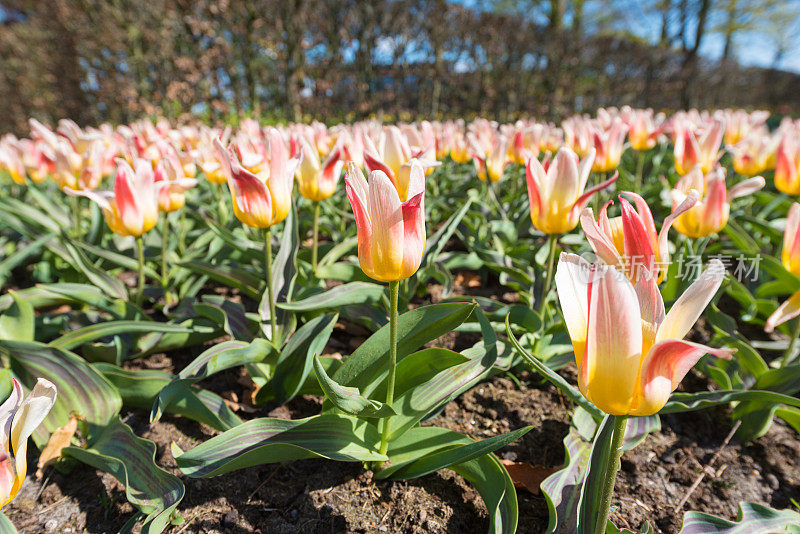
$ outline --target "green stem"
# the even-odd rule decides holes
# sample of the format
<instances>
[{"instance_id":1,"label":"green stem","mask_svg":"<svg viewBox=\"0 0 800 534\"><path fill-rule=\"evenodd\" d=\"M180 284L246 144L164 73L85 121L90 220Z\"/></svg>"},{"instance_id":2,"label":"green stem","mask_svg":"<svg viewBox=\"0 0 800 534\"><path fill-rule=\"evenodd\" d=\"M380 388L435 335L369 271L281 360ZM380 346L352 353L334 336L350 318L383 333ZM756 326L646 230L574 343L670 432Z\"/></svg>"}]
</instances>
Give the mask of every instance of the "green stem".
<instances>
[{"instance_id":1,"label":"green stem","mask_svg":"<svg viewBox=\"0 0 800 534\"><path fill-rule=\"evenodd\" d=\"M607 462L605 466L599 508L598 521L595 526L595 534L605 534L614 488L616 476L620 466L620 460L622 453L622 444L628 415L612 416L614 424L610 447L608 454Z\"/></svg>"},{"instance_id":2,"label":"green stem","mask_svg":"<svg viewBox=\"0 0 800 534\"><path fill-rule=\"evenodd\" d=\"M638 151L638 158L636 174L635 181L635 192L640 194L643 192L641 191L643 184L643 174L645 159L646 159L644 151Z\"/></svg>"},{"instance_id":3,"label":"green stem","mask_svg":"<svg viewBox=\"0 0 800 534\"><path fill-rule=\"evenodd\" d=\"M136 237L138 264L138 288L135 302L137 306L141 306L143 302L145 281L144 269L145 267L145 261L143 239L141 236Z\"/></svg>"},{"instance_id":4,"label":"green stem","mask_svg":"<svg viewBox=\"0 0 800 534\"><path fill-rule=\"evenodd\" d=\"M393 281L389 283L390 293L390 336L388 378L386 398L386 402L387 406L392 407L394 398L394 394L396 375L397 349L397 331L398 311L399 281ZM381 435L381 440L379 452L382 454L386 454L388 447L389 421L390 417L383 418L383 425Z\"/></svg>"},{"instance_id":5,"label":"green stem","mask_svg":"<svg viewBox=\"0 0 800 534\"><path fill-rule=\"evenodd\" d=\"M542 327L544 327L545 319L545 315L547 311L547 298L546 298L550 291L550 287L552 283L555 260L555 253L558 248L558 234L549 234L548 239L548 243L549 251L545 283L541 292L541 300L539 312L542 317Z\"/></svg>"},{"instance_id":6,"label":"green stem","mask_svg":"<svg viewBox=\"0 0 800 534\"><path fill-rule=\"evenodd\" d=\"M166 294L166 288L168 287L169 277L168 272L167 251L167 247L169 228L168 213L165 213L164 216L162 226L161 263L161 282Z\"/></svg>"},{"instance_id":7,"label":"green stem","mask_svg":"<svg viewBox=\"0 0 800 534\"><path fill-rule=\"evenodd\" d=\"M74 196L70 200L73 214L73 234L75 239L80 239L81 237L82 218L81 209L80 197Z\"/></svg>"},{"instance_id":8,"label":"green stem","mask_svg":"<svg viewBox=\"0 0 800 534\"><path fill-rule=\"evenodd\" d=\"M223 184L217 184L215 188L217 196L218 204L217 208L218 210L218 215L219 223L222 225L226 224L227 214L225 202L225 192Z\"/></svg>"},{"instance_id":9,"label":"green stem","mask_svg":"<svg viewBox=\"0 0 800 534\"><path fill-rule=\"evenodd\" d=\"M186 206L180 210L179 227L179 249L182 254L185 250L185 242L186 210Z\"/></svg>"},{"instance_id":10,"label":"green stem","mask_svg":"<svg viewBox=\"0 0 800 534\"><path fill-rule=\"evenodd\" d=\"M320 204L319 202L314 202L313 230L312 260L312 272L316 275L318 259L318 234L319 226Z\"/></svg>"},{"instance_id":11,"label":"green stem","mask_svg":"<svg viewBox=\"0 0 800 534\"><path fill-rule=\"evenodd\" d=\"M273 294L272 269L272 252L271 231L271 227L266 227L264 231L265 257L265 276L267 284L267 297L269 301L271 334L271 340L273 343L277 343L277 328L275 307L275 303Z\"/></svg>"},{"instance_id":12,"label":"green stem","mask_svg":"<svg viewBox=\"0 0 800 534\"><path fill-rule=\"evenodd\" d=\"M493 200L501 216L504 220L508 219L507 215L500 202L495 192L494 187L494 183L490 181L487 176L487 186L489 195Z\"/></svg>"},{"instance_id":13,"label":"green stem","mask_svg":"<svg viewBox=\"0 0 800 534\"><path fill-rule=\"evenodd\" d=\"M790 362L792 358L796 342L800 336L800 319L798 319L796 323L794 331L787 348L783 355L782 360L781 358L780 368L786 367Z\"/></svg>"}]
</instances>

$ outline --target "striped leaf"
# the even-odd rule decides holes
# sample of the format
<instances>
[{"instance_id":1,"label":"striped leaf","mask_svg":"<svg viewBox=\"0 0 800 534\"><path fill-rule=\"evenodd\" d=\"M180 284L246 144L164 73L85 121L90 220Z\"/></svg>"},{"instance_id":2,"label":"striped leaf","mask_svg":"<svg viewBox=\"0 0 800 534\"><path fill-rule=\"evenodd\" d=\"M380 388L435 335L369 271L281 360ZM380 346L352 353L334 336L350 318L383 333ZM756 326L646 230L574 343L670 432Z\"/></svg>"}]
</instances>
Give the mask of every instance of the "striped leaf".
<instances>
[{"instance_id":1,"label":"striped leaf","mask_svg":"<svg viewBox=\"0 0 800 534\"><path fill-rule=\"evenodd\" d=\"M343 306L356 304L373 303L379 301L384 292L384 286L372 283L360 282L352 282L337 286L329 290L298 301L278 304L279 308L295 312L305 312L319 310L335 309Z\"/></svg>"},{"instance_id":2,"label":"striped leaf","mask_svg":"<svg viewBox=\"0 0 800 534\"><path fill-rule=\"evenodd\" d=\"M124 405L145 409L151 409L158 395L175 378L171 374L156 370L129 370L107 363L97 363L93 366L104 375L118 390ZM187 385L174 393L171 402L165 409L168 413L176 414L208 425L220 431L224 431L242 423L241 419L234 414L222 398L213 392L194 386Z\"/></svg>"},{"instance_id":3,"label":"striped leaf","mask_svg":"<svg viewBox=\"0 0 800 534\"><path fill-rule=\"evenodd\" d=\"M35 325L34 308L28 301L15 291L9 290L9 294L13 300L13 304L0 314L0 339L24 341L34 341Z\"/></svg>"},{"instance_id":4,"label":"striped leaf","mask_svg":"<svg viewBox=\"0 0 800 534\"><path fill-rule=\"evenodd\" d=\"M180 325L150 321L136 321L121 320L117 321L108 321L91 325L70 331L50 342L48 346L67 350L71 350L85 344L105 337L129 333L153 332L166 333L191 333L192 329Z\"/></svg>"},{"instance_id":5,"label":"striped leaf","mask_svg":"<svg viewBox=\"0 0 800 534\"><path fill-rule=\"evenodd\" d=\"M379 440L378 428L367 422L348 415L336 414L323 414L299 420L285 420L269 418L262 418L251 420L210 439L189 451L183 452L173 445L173 454L181 471L192 478L215 476L238 469L269 463L321 457L341 461L384 461L389 459L377 451L376 446Z\"/></svg>"},{"instance_id":6,"label":"striped leaf","mask_svg":"<svg viewBox=\"0 0 800 534\"><path fill-rule=\"evenodd\" d=\"M0 341L0 352L10 357L12 372L28 387L32 387L38 377L46 378L56 385L58 394L55 404L41 426L34 432L33 437L37 444L44 444L52 431L66 424L73 412L83 417L87 422L100 426L108 424L119 412L121 405L121 398L115 387L100 373L78 356L70 352L35 342Z\"/></svg>"},{"instance_id":7,"label":"striped leaf","mask_svg":"<svg viewBox=\"0 0 800 534\"><path fill-rule=\"evenodd\" d=\"M548 506L549 516L548 533L561 533L568 534L577 532L577 513L580 494L591 451L591 444L583 440L575 429L571 428L568 434L563 441L565 449L565 463L563 468L545 479L540 486Z\"/></svg>"},{"instance_id":8,"label":"striped leaf","mask_svg":"<svg viewBox=\"0 0 800 534\"><path fill-rule=\"evenodd\" d=\"M383 417L395 415L394 410L389 406L381 402L368 399L361 395L358 388L342 386L329 378L319 358L314 354L314 369L316 377L325 396L333 405L337 409L349 414L362 417Z\"/></svg>"},{"instance_id":9,"label":"striped leaf","mask_svg":"<svg viewBox=\"0 0 800 534\"><path fill-rule=\"evenodd\" d=\"M772 534L787 533L796 534L800 533L800 513L790 509L784 510L776 510L767 506L754 503L740 502L736 522L730 521L705 513L690 511L685 513L682 527L679 534Z\"/></svg>"},{"instance_id":10,"label":"striped leaf","mask_svg":"<svg viewBox=\"0 0 800 534\"><path fill-rule=\"evenodd\" d=\"M153 442L136 436L129 426L116 417L102 430L97 438L91 441L87 448L69 447L62 449L62 454L110 474L125 486L128 501L147 515L142 526L142 532L148 534L159 534L170 524L180 524L182 519L176 508L184 496L185 490L183 483L177 477L158 467L155 462L156 447Z\"/></svg>"},{"instance_id":11,"label":"striped leaf","mask_svg":"<svg viewBox=\"0 0 800 534\"><path fill-rule=\"evenodd\" d=\"M397 332L398 336L397 357L400 361L423 345L451 331L469 317L475 305L468 303L447 303L420 307L402 314L398 319ZM332 378L338 383L347 386L358 387L364 396L371 397L372 392L387 376L387 364L389 353L389 325L387 324L371 336L349 357Z\"/></svg>"}]
</instances>

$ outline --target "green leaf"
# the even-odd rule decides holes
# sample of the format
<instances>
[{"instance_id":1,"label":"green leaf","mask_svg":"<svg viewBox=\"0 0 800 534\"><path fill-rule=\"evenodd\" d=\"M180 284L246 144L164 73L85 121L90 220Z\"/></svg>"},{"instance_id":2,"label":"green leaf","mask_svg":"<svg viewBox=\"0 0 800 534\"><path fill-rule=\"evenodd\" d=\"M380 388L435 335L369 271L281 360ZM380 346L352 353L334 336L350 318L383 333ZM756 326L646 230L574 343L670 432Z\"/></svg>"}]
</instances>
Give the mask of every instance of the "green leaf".
<instances>
[{"instance_id":1,"label":"green leaf","mask_svg":"<svg viewBox=\"0 0 800 534\"><path fill-rule=\"evenodd\" d=\"M327 314L315 318L304 325L292 336L284 347L277 359L274 374L269 382L260 388L255 397L256 404L275 399L282 404L296 396L312 371L314 355L321 355L331 335L334 326L338 318L338 314Z\"/></svg>"},{"instance_id":2,"label":"green leaf","mask_svg":"<svg viewBox=\"0 0 800 534\"><path fill-rule=\"evenodd\" d=\"M279 249L272 265L272 279L274 295L273 295L276 305L292 300L297 276L297 257L299 249L298 224L297 219L296 208L293 203L291 210L286 219ZM278 339L272 341L279 347L289 337L296 327L296 318L294 313L278 308L276 311L278 331ZM259 315L262 321L262 329L266 337L271 337L270 316L270 304L268 298L268 292L264 290L258 309Z\"/></svg>"},{"instance_id":3,"label":"green leaf","mask_svg":"<svg viewBox=\"0 0 800 534\"><path fill-rule=\"evenodd\" d=\"M528 426L512 432L477 441L457 433L463 439L452 441L429 452L432 443L445 437L452 438L451 434L439 433L433 433L429 431L417 432L423 428L427 429L432 427L421 427L408 432L398 439L391 441L388 456L392 465L376 473L375 478L399 480L417 478L458 463L463 463L490 453L519 439L534 427ZM426 452L406 461L398 461L402 457L425 450ZM406 437L411 435L410 439Z\"/></svg>"},{"instance_id":4,"label":"green leaf","mask_svg":"<svg viewBox=\"0 0 800 534\"><path fill-rule=\"evenodd\" d=\"M31 257L39 255L44 247L50 240L54 238L56 234L52 233L48 233L40 237L23 247L16 250L0 262L0 286L4 286L4 281L13 269L24 263L33 263L36 261L31 261Z\"/></svg>"},{"instance_id":5,"label":"green leaf","mask_svg":"<svg viewBox=\"0 0 800 534\"><path fill-rule=\"evenodd\" d=\"M523 348L514 335L511 330L508 317L506 319L506 329L508 337L519 354L538 372L547 380L578 405L590 413L595 421L603 420L604 414L581 394L579 390L570 384L556 372L552 370L530 354L527 350Z\"/></svg>"},{"instance_id":6,"label":"green leaf","mask_svg":"<svg viewBox=\"0 0 800 534\"><path fill-rule=\"evenodd\" d=\"M17 530L9 518L4 514L0 511L0 534L16 534Z\"/></svg>"},{"instance_id":7,"label":"green leaf","mask_svg":"<svg viewBox=\"0 0 800 534\"><path fill-rule=\"evenodd\" d=\"M246 341L251 341L254 337L256 328L254 328L253 323L247 319L245 309L241 303L235 302L218 295L204 295L201 302L193 304L193 309L198 315L209 319L221 327L224 331L237 340Z\"/></svg>"},{"instance_id":8,"label":"green leaf","mask_svg":"<svg viewBox=\"0 0 800 534\"><path fill-rule=\"evenodd\" d=\"M800 514L792 510L776 510L767 506L754 503L742 502L739 506L736 523L709 514L691 511L685 513L682 527L679 534L766 534L789 533L796 534L800 533Z\"/></svg>"},{"instance_id":9,"label":"green leaf","mask_svg":"<svg viewBox=\"0 0 800 534\"><path fill-rule=\"evenodd\" d=\"M770 391L756 390L718 390L693 393L673 393L663 409L658 412L662 414L687 412L730 403L736 401L762 401L800 407L800 399L787 395Z\"/></svg>"},{"instance_id":10,"label":"green leaf","mask_svg":"<svg viewBox=\"0 0 800 534\"><path fill-rule=\"evenodd\" d=\"M65 425L69 420L71 411L81 415L87 422L102 426L108 424L119 412L121 405L121 399L115 387L101 374L79 357L70 352L34 342L0 341L0 352L11 358L11 368L15 375L28 387L32 387L38 377L46 378L56 386L58 394L55 404L41 426L34 432L33 437L37 444L44 444L52 431Z\"/></svg>"},{"instance_id":11,"label":"green leaf","mask_svg":"<svg viewBox=\"0 0 800 534\"><path fill-rule=\"evenodd\" d=\"M85 449L71 446L63 449L62 454L110 474L125 486L128 501L146 515L141 532L151 534L161 533L170 523L179 524L182 520L176 509L185 494L184 485L177 477L158 467L155 462L156 447L153 442L136 436L129 426L125 424L117 417L101 430L100 436Z\"/></svg>"},{"instance_id":12,"label":"green leaf","mask_svg":"<svg viewBox=\"0 0 800 534\"><path fill-rule=\"evenodd\" d=\"M320 386L326 398L338 409L352 415L364 417L384 417L395 414L394 410L386 404L368 399L361 395L358 388L342 386L329 378L317 355L314 355L314 371Z\"/></svg>"},{"instance_id":13,"label":"green leaf","mask_svg":"<svg viewBox=\"0 0 800 534\"><path fill-rule=\"evenodd\" d=\"M83 252L67 236L62 234L60 238L66 252L62 257L74 267L78 271L88 278L90 282L98 287L104 294L123 300L127 300L128 294L124 286L120 281L94 265L89 260Z\"/></svg>"},{"instance_id":14,"label":"green leaf","mask_svg":"<svg viewBox=\"0 0 800 534\"><path fill-rule=\"evenodd\" d=\"M329 290L298 301L277 304L278 308L295 312L303 312L327 309L335 309L347 305L379 302L385 290L384 286L376 284L363 282L351 282L333 288Z\"/></svg>"},{"instance_id":15,"label":"green leaf","mask_svg":"<svg viewBox=\"0 0 800 534\"><path fill-rule=\"evenodd\" d=\"M131 271L138 271L138 259L133 257L118 253L101 247L97 247L83 242L74 242L77 246L89 253L105 260L115 265ZM145 264L145 276L154 279L159 279L161 275Z\"/></svg>"},{"instance_id":16,"label":"green leaf","mask_svg":"<svg viewBox=\"0 0 800 534\"><path fill-rule=\"evenodd\" d=\"M235 415L221 397L214 393L195 386L186 385L174 393L170 403L165 409L167 412L177 414L208 425L220 431L224 431L242 423L241 419ZM118 389L124 405L146 409L152 409L153 404L161 390L172 382L174 378L171 374L156 370L129 370L110 364L101 362L93 365Z\"/></svg>"},{"instance_id":17,"label":"green leaf","mask_svg":"<svg viewBox=\"0 0 800 534\"><path fill-rule=\"evenodd\" d=\"M778 407L775 411L775 415L783 420L788 424L800 435L800 408L794 407Z\"/></svg>"},{"instance_id":18,"label":"green leaf","mask_svg":"<svg viewBox=\"0 0 800 534\"><path fill-rule=\"evenodd\" d=\"M342 414L323 414L298 420L263 418L251 420L210 439L189 451L182 452L173 446L173 452L178 466L183 473L193 478L213 476L252 466L285 461L320 457L341 461L386 461L387 457L379 453L375 447L379 440L378 430L374 425L351 416Z\"/></svg>"},{"instance_id":19,"label":"green leaf","mask_svg":"<svg viewBox=\"0 0 800 534\"><path fill-rule=\"evenodd\" d=\"M628 417L623 440L622 450L627 451L632 449L642 442L648 434L659 431L661 427L660 417L656 414L648 416L632 416Z\"/></svg>"},{"instance_id":20,"label":"green leaf","mask_svg":"<svg viewBox=\"0 0 800 534\"><path fill-rule=\"evenodd\" d=\"M225 265L217 265L206 262L193 260L179 262L179 265L188 269L193 272L207 277L230 288L237 289L249 297L255 299L259 298L265 285L261 278L244 269Z\"/></svg>"},{"instance_id":21,"label":"green leaf","mask_svg":"<svg viewBox=\"0 0 800 534\"><path fill-rule=\"evenodd\" d=\"M188 387L201 380L215 373L234 367L262 361L274 353L274 348L267 340L258 339L249 344L237 341L229 341L218 344L203 352L188 365L168 384L159 392L152 406L151 415L151 422L158 421L163 413L168 410L170 406L186 394Z\"/></svg>"},{"instance_id":22,"label":"green leaf","mask_svg":"<svg viewBox=\"0 0 800 534\"><path fill-rule=\"evenodd\" d=\"M596 531L596 525L600 512L601 487L604 481L604 473L611 451L611 437L614 425L614 417L606 415L600 425L593 442L584 481L580 493L580 498L578 504L577 527L579 533L592 533Z\"/></svg>"},{"instance_id":23,"label":"green leaf","mask_svg":"<svg viewBox=\"0 0 800 534\"><path fill-rule=\"evenodd\" d=\"M427 415L452 400L464 391L488 375L497 359L497 350L488 350L483 347L475 347L462 353L470 359L466 362L449 367L439 372L425 381L402 392L397 391L392 407L399 414L389 419L389 439L396 439L415 425Z\"/></svg>"},{"instance_id":24,"label":"green leaf","mask_svg":"<svg viewBox=\"0 0 800 534\"><path fill-rule=\"evenodd\" d=\"M70 350L90 342L106 337L120 334L146 332L175 333L189 333L193 330L184 326L174 324L151 321L131 321L122 320L118 321L108 321L91 325L71 331L48 343L52 347Z\"/></svg>"},{"instance_id":25,"label":"green leaf","mask_svg":"<svg viewBox=\"0 0 800 534\"><path fill-rule=\"evenodd\" d=\"M512 534L516 532L518 519L518 504L516 490L506 469L492 453L466 462L450 466L450 469L460 475L478 490L488 510L490 522L488 530L489 534Z\"/></svg>"},{"instance_id":26,"label":"green leaf","mask_svg":"<svg viewBox=\"0 0 800 534\"><path fill-rule=\"evenodd\" d=\"M13 304L0 315L0 339L23 341L34 341L35 327L34 309L30 302L25 299L15 291L9 289L9 293L13 300Z\"/></svg>"},{"instance_id":27,"label":"green leaf","mask_svg":"<svg viewBox=\"0 0 800 534\"><path fill-rule=\"evenodd\" d=\"M475 305L467 303L446 303L420 307L403 314L398 318L397 331L398 336L397 357L399 361L423 345L447 333L463 322L472 312ZM337 383L347 386L357 387L368 398L372 392L387 376L386 365L389 353L389 325L387 324L370 337L352 354L332 377Z\"/></svg>"},{"instance_id":28,"label":"green leaf","mask_svg":"<svg viewBox=\"0 0 800 534\"><path fill-rule=\"evenodd\" d=\"M583 440L575 429L571 428L568 434L563 441L565 449L565 463L562 469L546 478L540 486L547 503L549 512L549 521L547 532L555 532L574 533L577 529L577 513L580 494L591 451L591 444Z\"/></svg>"}]
</instances>

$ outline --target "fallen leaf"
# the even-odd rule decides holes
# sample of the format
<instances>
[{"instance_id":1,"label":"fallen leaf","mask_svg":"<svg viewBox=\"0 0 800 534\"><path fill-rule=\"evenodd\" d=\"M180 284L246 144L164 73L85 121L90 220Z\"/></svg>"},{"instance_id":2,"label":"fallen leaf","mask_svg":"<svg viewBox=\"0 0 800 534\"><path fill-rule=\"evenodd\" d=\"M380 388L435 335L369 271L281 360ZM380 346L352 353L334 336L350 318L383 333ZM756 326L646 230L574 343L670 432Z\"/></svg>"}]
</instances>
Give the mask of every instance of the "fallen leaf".
<instances>
[{"instance_id":1,"label":"fallen leaf","mask_svg":"<svg viewBox=\"0 0 800 534\"><path fill-rule=\"evenodd\" d=\"M67 424L62 427L55 430L49 439L47 444L40 454L35 475L37 480L42 478L44 468L55 462L61 455L61 450L65 447L69 446L77 430L78 418L75 414L72 414Z\"/></svg>"},{"instance_id":2,"label":"fallen leaf","mask_svg":"<svg viewBox=\"0 0 800 534\"><path fill-rule=\"evenodd\" d=\"M549 476L558 469L538 465L534 465L528 462L518 462L501 459L500 461L507 469L515 487L519 488L523 488L533 494L540 494L540 484Z\"/></svg>"}]
</instances>

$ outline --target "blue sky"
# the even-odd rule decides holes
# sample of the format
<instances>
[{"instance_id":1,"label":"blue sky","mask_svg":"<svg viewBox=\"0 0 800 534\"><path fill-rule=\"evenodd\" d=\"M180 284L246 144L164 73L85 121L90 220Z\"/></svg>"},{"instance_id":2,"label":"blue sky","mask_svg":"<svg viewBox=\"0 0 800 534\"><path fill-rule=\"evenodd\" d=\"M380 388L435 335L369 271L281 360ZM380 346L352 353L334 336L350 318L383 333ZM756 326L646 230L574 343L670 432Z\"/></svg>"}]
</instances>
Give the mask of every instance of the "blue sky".
<instances>
[{"instance_id":1,"label":"blue sky","mask_svg":"<svg viewBox=\"0 0 800 534\"><path fill-rule=\"evenodd\" d=\"M618 19L614 25L618 29L629 31L653 42L657 40L660 29L660 17L650 8L656 0L585 0L585 18L590 19L594 16L602 15L613 9ZM774 41L764 30L737 33L733 51L734 55L742 64L766 67L771 67L776 48ZM791 26L791 44L778 67L800 73L800 0L784 0L788 11L793 14ZM703 56L715 60L721 56L724 45L723 35L710 33L705 36L700 52ZM491 3L486 0L450 0L456 3L478 9L486 8ZM530 14L533 18L543 19L542 15ZM528 5L535 2L523 2L519 5ZM721 0L715 0L712 5L721 3Z\"/></svg>"}]
</instances>

